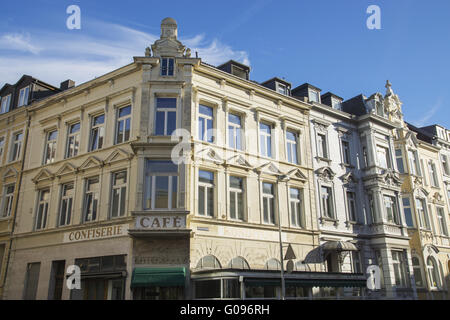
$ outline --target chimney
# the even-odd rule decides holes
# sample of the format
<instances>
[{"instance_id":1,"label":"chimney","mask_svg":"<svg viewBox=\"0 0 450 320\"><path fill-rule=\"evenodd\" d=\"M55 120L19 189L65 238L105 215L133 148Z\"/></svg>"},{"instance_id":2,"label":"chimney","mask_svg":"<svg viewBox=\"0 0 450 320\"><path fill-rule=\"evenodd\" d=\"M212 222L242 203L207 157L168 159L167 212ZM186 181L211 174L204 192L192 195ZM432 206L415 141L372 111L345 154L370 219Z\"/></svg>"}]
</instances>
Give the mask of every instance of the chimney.
<instances>
[{"instance_id":1,"label":"chimney","mask_svg":"<svg viewBox=\"0 0 450 320\"><path fill-rule=\"evenodd\" d=\"M60 87L61 91L64 91L69 89L75 86L75 82L72 80L69 79L63 82L61 82Z\"/></svg>"}]
</instances>

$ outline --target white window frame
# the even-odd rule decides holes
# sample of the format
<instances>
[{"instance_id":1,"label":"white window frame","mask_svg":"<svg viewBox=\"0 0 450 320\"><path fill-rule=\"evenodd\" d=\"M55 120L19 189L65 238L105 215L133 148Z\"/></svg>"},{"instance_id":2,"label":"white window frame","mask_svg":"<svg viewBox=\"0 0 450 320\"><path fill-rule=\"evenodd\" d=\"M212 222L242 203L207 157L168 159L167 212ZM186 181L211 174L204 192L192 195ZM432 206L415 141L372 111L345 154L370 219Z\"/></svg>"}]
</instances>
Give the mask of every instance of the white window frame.
<instances>
[{"instance_id":1,"label":"white window frame","mask_svg":"<svg viewBox=\"0 0 450 320\"><path fill-rule=\"evenodd\" d=\"M50 189L46 188L44 189L40 189L38 192L37 206L36 211L35 230L40 230L45 229L47 224L50 201L51 193L50 194ZM42 196L44 192L48 192L48 199L46 200L41 200ZM39 225L40 211L41 206L43 206L43 210L40 225Z\"/></svg>"},{"instance_id":2,"label":"white window frame","mask_svg":"<svg viewBox=\"0 0 450 320\"><path fill-rule=\"evenodd\" d=\"M94 221L98 221L99 216L100 190L101 192L100 180L100 176L90 177L85 179L85 189L83 203L83 208L82 223L92 222ZM90 181L97 180L98 190L89 190L90 185ZM88 198L90 195L92 198L91 203L91 207L88 207ZM96 215L93 219L94 207L94 200L97 200L95 210Z\"/></svg>"},{"instance_id":3,"label":"white window frame","mask_svg":"<svg viewBox=\"0 0 450 320\"><path fill-rule=\"evenodd\" d=\"M290 186L288 190L289 194L289 208L291 224L296 227L304 228L304 223L303 218L304 220L303 198L303 190L299 188ZM293 198L291 195L291 189L294 189L298 191L299 198Z\"/></svg>"},{"instance_id":4,"label":"white window frame","mask_svg":"<svg viewBox=\"0 0 450 320\"><path fill-rule=\"evenodd\" d=\"M164 97L160 96L162 97L156 97L155 102L155 114L154 125L155 123L154 130L154 134L160 136L168 136L168 116L169 112L171 112L175 113L175 130L177 126L177 115L178 117L177 107L178 99L174 97ZM158 108L158 98L166 98L175 99L175 108ZM158 111L164 113L164 131L162 135L156 133L157 126L156 128L157 115Z\"/></svg>"},{"instance_id":5,"label":"white window frame","mask_svg":"<svg viewBox=\"0 0 450 320\"><path fill-rule=\"evenodd\" d=\"M200 210L197 210L197 214L200 216L205 217L209 217L211 218L215 216L215 186L216 174L212 171L207 170L199 169L198 180L197 179L198 185L198 197L199 201L200 201L200 188L203 188L204 196L204 208L205 212L200 214ZM212 173L213 177L213 182L211 183L200 181L200 171L204 171L207 172ZM211 201L212 203L213 212L208 212L209 207ZM212 199L209 199L208 196L210 189L212 192ZM198 209L200 209L199 202L198 201Z\"/></svg>"},{"instance_id":6,"label":"white window frame","mask_svg":"<svg viewBox=\"0 0 450 320\"><path fill-rule=\"evenodd\" d=\"M445 212L444 208L441 206L436 206L436 214L437 216L440 233L441 235L448 236L447 221L446 222Z\"/></svg>"},{"instance_id":7,"label":"white window frame","mask_svg":"<svg viewBox=\"0 0 450 320\"><path fill-rule=\"evenodd\" d=\"M175 76L175 68L176 70L175 63L175 58L171 57L161 57L161 61L160 74L162 76L171 76L169 77ZM170 61L172 61L173 65L172 74L170 74L170 70L169 65L170 67ZM163 70L165 66L166 71L164 75L164 73ZM166 65L163 64L165 63ZM167 61L164 61L165 60Z\"/></svg>"},{"instance_id":8,"label":"white window frame","mask_svg":"<svg viewBox=\"0 0 450 320\"><path fill-rule=\"evenodd\" d=\"M24 135L23 131L19 131L14 133L11 138L10 155L9 163L10 162L18 161L20 158L22 150L23 139ZM21 135L21 139L20 140L16 140L17 135L18 136Z\"/></svg>"},{"instance_id":9,"label":"white window frame","mask_svg":"<svg viewBox=\"0 0 450 320\"><path fill-rule=\"evenodd\" d=\"M115 144L118 144L123 143L129 141L131 137L132 127L132 106L133 105L129 104L128 105L122 106L116 109L116 120L117 118L116 125L115 136L114 141L115 139ZM123 109L130 107L130 113L121 117L120 116L120 111ZM119 132L120 124L123 123L123 132L121 141L119 141ZM127 139L125 135L127 122L128 120L129 126L129 135Z\"/></svg>"},{"instance_id":10,"label":"white window frame","mask_svg":"<svg viewBox=\"0 0 450 320\"><path fill-rule=\"evenodd\" d=\"M342 162L347 165L351 165L351 156L350 143L349 141L345 139L341 139L342 155Z\"/></svg>"},{"instance_id":11,"label":"white window frame","mask_svg":"<svg viewBox=\"0 0 450 320\"><path fill-rule=\"evenodd\" d=\"M275 225L276 223L276 211L277 213L276 204L276 192L275 187L276 189L276 184L266 181L262 181L261 184L261 202L262 200L261 206L262 210L261 211L262 215L262 220L264 224ZM272 194L266 193L264 191L264 184L267 184L265 183L273 185L272 186L273 193ZM264 212L264 202L267 201L267 210L268 208L267 217L267 221L265 221ZM271 207L270 205L272 201L273 213L271 211Z\"/></svg>"},{"instance_id":12,"label":"white window frame","mask_svg":"<svg viewBox=\"0 0 450 320\"><path fill-rule=\"evenodd\" d=\"M238 114L233 112L229 112L227 116L228 130L228 134L227 138L229 139L228 143L228 147L237 150L244 150L243 131L243 127L242 122L243 118L242 116ZM229 116L231 115L235 116L240 119L240 123L239 125L235 123L229 121ZM233 137L233 142L234 146L231 145L230 134L230 130L231 130ZM238 137L240 141L240 148L238 148L238 142Z\"/></svg>"},{"instance_id":13,"label":"white window frame","mask_svg":"<svg viewBox=\"0 0 450 320\"><path fill-rule=\"evenodd\" d=\"M412 267L415 280L416 287L421 288L425 288L426 286L426 280L424 276L422 267L421 262L419 256L413 255L411 259ZM422 285L418 285L417 282L416 276L419 272L421 280L422 281ZM417 263L418 264L414 264L414 259L416 259Z\"/></svg>"},{"instance_id":14,"label":"white window frame","mask_svg":"<svg viewBox=\"0 0 450 320\"><path fill-rule=\"evenodd\" d=\"M4 186L3 196L1 210L1 214L0 219L3 218L7 218L11 216L14 202L13 203L14 199L15 188L16 188L15 184L10 184ZM8 193L8 188L11 188L9 187L13 187L12 193ZM7 212L5 215L5 211Z\"/></svg>"},{"instance_id":15,"label":"white window frame","mask_svg":"<svg viewBox=\"0 0 450 320\"><path fill-rule=\"evenodd\" d=\"M403 211L405 219L405 223L409 228L414 228L415 226L415 221L413 208L414 210L410 197L406 196L403 196L402 199ZM412 223L412 226L408 226L407 224L406 213L406 211L408 208L411 216ZM405 204L405 199L409 200L408 201L408 205Z\"/></svg>"},{"instance_id":16,"label":"white window frame","mask_svg":"<svg viewBox=\"0 0 450 320\"><path fill-rule=\"evenodd\" d=\"M297 132L288 129L285 134L286 140L286 158L289 163L296 164L298 165L300 163L299 158L298 145L299 135ZM292 140L288 138L288 133L294 134L295 140ZM291 159L289 159L289 153L288 151L292 152L291 153ZM295 162L293 158L293 157L295 154Z\"/></svg>"},{"instance_id":17,"label":"white window frame","mask_svg":"<svg viewBox=\"0 0 450 320\"><path fill-rule=\"evenodd\" d=\"M328 159L328 151L327 134L325 133L318 132L317 135L317 153L318 157L325 159Z\"/></svg>"},{"instance_id":18,"label":"white window frame","mask_svg":"<svg viewBox=\"0 0 450 320\"><path fill-rule=\"evenodd\" d=\"M241 179L242 183L242 189L236 188L231 186L231 182L229 185L229 199L230 205L229 203L230 212L229 212L231 221L232 220L243 221L245 220L245 193L244 188L245 182L245 178L239 176L235 176L231 175L229 178L229 183L231 179L231 177L233 177ZM242 206L241 211L242 209L242 216L240 219L239 214L239 203L238 198L239 194L242 198L241 202ZM234 204L236 210L235 214L235 217L232 217L231 206L232 201Z\"/></svg>"},{"instance_id":19,"label":"white window frame","mask_svg":"<svg viewBox=\"0 0 450 320\"><path fill-rule=\"evenodd\" d=\"M279 83L277 81L276 85L277 87L277 92L281 94L286 95L288 94L288 88L285 84Z\"/></svg>"},{"instance_id":20,"label":"white window frame","mask_svg":"<svg viewBox=\"0 0 450 320\"><path fill-rule=\"evenodd\" d=\"M74 157L78 155L80 146L80 138L81 126L81 122L75 122L68 125L68 133L66 149L65 156L66 159ZM77 124L79 125L79 127L78 131L71 133L71 128ZM71 148L71 141L73 141L73 148Z\"/></svg>"},{"instance_id":21,"label":"white window frame","mask_svg":"<svg viewBox=\"0 0 450 320\"><path fill-rule=\"evenodd\" d=\"M428 256L426 263L428 277L430 285L430 289L435 290L436 290L441 287L441 281L438 263L434 257L430 256ZM436 278L436 285L434 285L432 273L433 273ZM431 261L431 266L429 265L428 261Z\"/></svg>"},{"instance_id":22,"label":"white window frame","mask_svg":"<svg viewBox=\"0 0 450 320\"><path fill-rule=\"evenodd\" d=\"M438 188L439 186L438 178L436 168L434 161L430 160L429 159L428 165L430 176L430 182L432 187L434 187Z\"/></svg>"},{"instance_id":23,"label":"white window frame","mask_svg":"<svg viewBox=\"0 0 450 320\"><path fill-rule=\"evenodd\" d=\"M121 217L126 216L127 208L127 202L128 178L128 174L127 170L119 170L111 174L111 189L110 212L109 217L112 219ZM117 204L118 212L115 214L113 211L114 205L114 195L117 189L118 191L118 206ZM116 184L116 175L125 173L125 182L120 184ZM124 211L121 215L120 209L122 205L122 196L124 192L124 199L125 203L123 207Z\"/></svg>"},{"instance_id":24,"label":"white window frame","mask_svg":"<svg viewBox=\"0 0 450 320\"><path fill-rule=\"evenodd\" d=\"M55 130L50 130L46 132L46 140L45 144L44 151L43 165L49 164L54 162L56 157L57 144L58 134L58 130L54 129ZM49 140L52 133L56 133L56 137L54 139L50 140Z\"/></svg>"},{"instance_id":25,"label":"white window frame","mask_svg":"<svg viewBox=\"0 0 450 320\"><path fill-rule=\"evenodd\" d=\"M308 97L310 101L320 103L320 96L319 92L315 90L309 89L308 92ZM316 99L313 99L313 97L316 97Z\"/></svg>"},{"instance_id":26,"label":"white window frame","mask_svg":"<svg viewBox=\"0 0 450 320\"><path fill-rule=\"evenodd\" d=\"M144 210L169 210L178 208L179 186L179 168L177 165L177 171L149 172L147 166L148 161L167 161L168 163L171 161L163 160L150 159L146 158L145 175L146 183L144 201ZM156 194L156 176L168 177L168 201L167 208L155 208ZM175 203L175 207L172 206L173 200L173 188L174 178L176 179L177 189ZM149 197L151 199L150 206L146 205Z\"/></svg>"},{"instance_id":27,"label":"white window frame","mask_svg":"<svg viewBox=\"0 0 450 320\"><path fill-rule=\"evenodd\" d=\"M214 122L214 115L215 111L213 107L203 104L199 104L198 115L198 121L199 123L203 123L205 130L202 137L199 129L198 136L199 140L210 143L214 143L215 139L213 131L215 127ZM200 112L200 106L202 106L206 108L209 108L212 112L212 116L207 115ZM210 120L212 124L211 133L210 131L211 137L211 141L208 141L208 129L207 124L209 119Z\"/></svg>"},{"instance_id":28,"label":"white window frame","mask_svg":"<svg viewBox=\"0 0 450 320\"><path fill-rule=\"evenodd\" d=\"M4 163L3 162L4 149L6 140L6 137L4 136L0 136L0 164Z\"/></svg>"},{"instance_id":29,"label":"white window frame","mask_svg":"<svg viewBox=\"0 0 450 320\"><path fill-rule=\"evenodd\" d=\"M73 182L68 182L70 183L65 183L61 185L61 196L59 212L57 225L60 226L66 226L70 225L73 217L74 206L75 190L75 186ZM68 187L71 186L71 194L65 194L66 188ZM63 206L65 202L66 204L65 212L64 212L63 211ZM62 218L63 212L65 217L65 218L62 224ZM70 210L69 207L69 203L70 205Z\"/></svg>"},{"instance_id":30,"label":"white window frame","mask_svg":"<svg viewBox=\"0 0 450 320\"><path fill-rule=\"evenodd\" d=\"M2 114L10 111L11 105L11 98L12 96L13 95L9 94L1 98L0 114Z\"/></svg>"},{"instance_id":31,"label":"white window frame","mask_svg":"<svg viewBox=\"0 0 450 320\"><path fill-rule=\"evenodd\" d=\"M448 176L450 175L449 160L447 156L448 155L441 154L441 161L443 169L444 174Z\"/></svg>"},{"instance_id":32,"label":"white window frame","mask_svg":"<svg viewBox=\"0 0 450 320\"><path fill-rule=\"evenodd\" d=\"M259 133L259 138L260 148L259 152L260 156L271 158L273 158L274 155L273 150L273 136L272 138L273 132L273 125L270 123L262 121L259 121L258 125ZM261 130L261 125L265 125L269 127L270 131L270 133L269 134ZM262 144L261 146L262 141L264 143L266 154L263 154L262 149ZM268 147L268 142L270 138L270 150Z\"/></svg>"},{"instance_id":33,"label":"white window frame","mask_svg":"<svg viewBox=\"0 0 450 320\"><path fill-rule=\"evenodd\" d=\"M392 250L391 252L392 258L392 262L394 274L395 275L396 270L399 274L400 278L400 284L397 284L397 280L395 276L394 277L395 284L397 287L404 288L408 287L408 281L407 277L405 252L403 251ZM397 267L398 269L395 268Z\"/></svg>"},{"instance_id":34,"label":"white window frame","mask_svg":"<svg viewBox=\"0 0 450 320\"><path fill-rule=\"evenodd\" d=\"M356 202L357 204L356 197L356 192L352 190L346 190L347 209L348 215L348 220L352 222L357 222L358 218L357 215L357 209ZM351 197L348 196L351 195ZM353 215L354 217L351 216Z\"/></svg>"},{"instance_id":35,"label":"white window frame","mask_svg":"<svg viewBox=\"0 0 450 320\"><path fill-rule=\"evenodd\" d=\"M30 89L30 85L27 86L20 89L19 96L18 107L20 107L28 104Z\"/></svg>"},{"instance_id":36,"label":"white window frame","mask_svg":"<svg viewBox=\"0 0 450 320\"><path fill-rule=\"evenodd\" d=\"M335 219L334 200L333 189L331 186L325 185L320 185L320 204L322 217L328 219ZM324 189L326 189L326 193L325 194Z\"/></svg>"},{"instance_id":37,"label":"white window frame","mask_svg":"<svg viewBox=\"0 0 450 320\"><path fill-rule=\"evenodd\" d=\"M410 173L413 175L419 176L419 169L417 155L416 151L412 150L408 150L408 157L410 165Z\"/></svg>"},{"instance_id":38,"label":"white window frame","mask_svg":"<svg viewBox=\"0 0 450 320\"><path fill-rule=\"evenodd\" d=\"M97 151L95 150L100 150L103 148L105 141L105 128L106 116L105 112L100 114L92 115L90 121L91 119L90 136L89 141L88 152ZM97 141L97 146L94 150L93 146L94 138L94 132L98 130ZM97 117L100 117L103 116L103 123L98 124L94 125L94 122ZM101 141L101 146L100 143L100 139Z\"/></svg>"},{"instance_id":39,"label":"white window frame","mask_svg":"<svg viewBox=\"0 0 450 320\"><path fill-rule=\"evenodd\" d=\"M392 168L392 163L391 165L390 157L389 148L388 148L384 146L378 145L376 146L378 166L384 169L388 169ZM381 158L383 159L380 159L380 155L385 155ZM384 161L386 161L386 166L384 166Z\"/></svg>"},{"instance_id":40,"label":"white window frame","mask_svg":"<svg viewBox=\"0 0 450 320\"><path fill-rule=\"evenodd\" d=\"M421 198L416 198L416 203L417 215L418 213L420 227L427 230L431 230L430 218L428 214L427 204L425 199Z\"/></svg>"},{"instance_id":41,"label":"white window frame","mask_svg":"<svg viewBox=\"0 0 450 320\"><path fill-rule=\"evenodd\" d=\"M385 218L388 223L393 223L391 224L399 225L400 222L398 208L398 204L395 196L389 195L383 195L383 200L385 212ZM388 211L390 207L392 210L392 221L389 221L389 216Z\"/></svg>"},{"instance_id":42,"label":"white window frame","mask_svg":"<svg viewBox=\"0 0 450 320\"><path fill-rule=\"evenodd\" d=\"M397 166L397 168L400 173L405 173L405 165L403 157L403 150L400 148L396 148L395 151L395 155ZM401 167L399 166L399 162L401 163ZM401 154L398 154L398 150L399 152Z\"/></svg>"}]
</instances>

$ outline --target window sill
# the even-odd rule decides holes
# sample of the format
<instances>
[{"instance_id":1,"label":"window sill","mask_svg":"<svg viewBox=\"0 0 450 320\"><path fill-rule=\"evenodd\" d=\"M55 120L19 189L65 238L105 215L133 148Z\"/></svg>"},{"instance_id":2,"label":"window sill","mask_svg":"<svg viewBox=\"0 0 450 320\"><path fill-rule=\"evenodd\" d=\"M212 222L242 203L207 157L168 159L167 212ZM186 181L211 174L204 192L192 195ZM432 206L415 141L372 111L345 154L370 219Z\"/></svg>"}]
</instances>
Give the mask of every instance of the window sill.
<instances>
[{"instance_id":1,"label":"window sill","mask_svg":"<svg viewBox=\"0 0 450 320\"><path fill-rule=\"evenodd\" d=\"M344 163L340 163L340 165L343 169L345 167L350 169L354 169L356 167L351 164Z\"/></svg>"},{"instance_id":2,"label":"window sill","mask_svg":"<svg viewBox=\"0 0 450 320\"><path fill-rule=\"evenodd\" d=\"M315 159L319 161L323 161L329 163L330 163L333 161L330 159L318 156L316 156Z\"/></svg>"}]
</instances>

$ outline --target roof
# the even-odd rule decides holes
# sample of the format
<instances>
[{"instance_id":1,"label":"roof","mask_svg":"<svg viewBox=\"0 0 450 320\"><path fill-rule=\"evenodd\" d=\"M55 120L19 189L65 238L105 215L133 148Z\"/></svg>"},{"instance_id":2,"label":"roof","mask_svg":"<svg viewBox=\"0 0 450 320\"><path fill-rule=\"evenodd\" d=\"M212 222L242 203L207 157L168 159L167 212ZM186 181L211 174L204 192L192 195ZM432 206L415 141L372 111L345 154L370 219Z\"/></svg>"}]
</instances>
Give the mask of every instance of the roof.
<instances>
[{"instance_id":1,"label":"roof","mask_svg":"<svg viewBox=\"0 0 450 320\"><path fill-rule=\"evenodd\" d=\"M261 85L263 85L270 82L274 81L282 83L286 85L291 86L291 83L283 79L276 77L274 77L261 83Z\"/></svg>"}]
</instances>

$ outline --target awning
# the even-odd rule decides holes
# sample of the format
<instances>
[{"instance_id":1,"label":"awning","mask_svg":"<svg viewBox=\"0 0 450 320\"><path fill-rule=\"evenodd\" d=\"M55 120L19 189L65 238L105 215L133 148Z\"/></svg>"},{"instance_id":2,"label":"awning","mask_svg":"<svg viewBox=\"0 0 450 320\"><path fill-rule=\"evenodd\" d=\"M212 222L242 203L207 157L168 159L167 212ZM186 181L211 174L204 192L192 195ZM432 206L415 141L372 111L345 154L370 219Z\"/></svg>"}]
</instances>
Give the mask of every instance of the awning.
<instances>
[{"instance_id":1,"label":"awning","mask_svg":"<svg viewBox=\"0 0 450 320\"><path fill-rule=\"evenodd\" d=\"M288 286L314 287L366 287L366 280L352 279L285 279L285 285ZM265 286L281 286L281 279L245 279L244 281L246 287Z\"/></svg>"},{"instance_id":2,"label":"awning","mask_svg":"<svg viewBox=\"0 0 450 320\"><path fill-rule=\"evenodd\" d=\"M329 251L334 251L338 252L347 251L358 251L358 249L353 243L346 241L329 241L322 245L322 249Z\"/></svg>"},{"instance_id":3,"label":"awning","mask_svg":"<svg viewBox=\"0 0 450 320\"><path fill-rule=\"evenodd\" d=\"M172 267L170 268L134 268L132 276L131 287L139 287L162 286L185 286L186 269L183 267Z\"/></svg>"}]
</instances>

